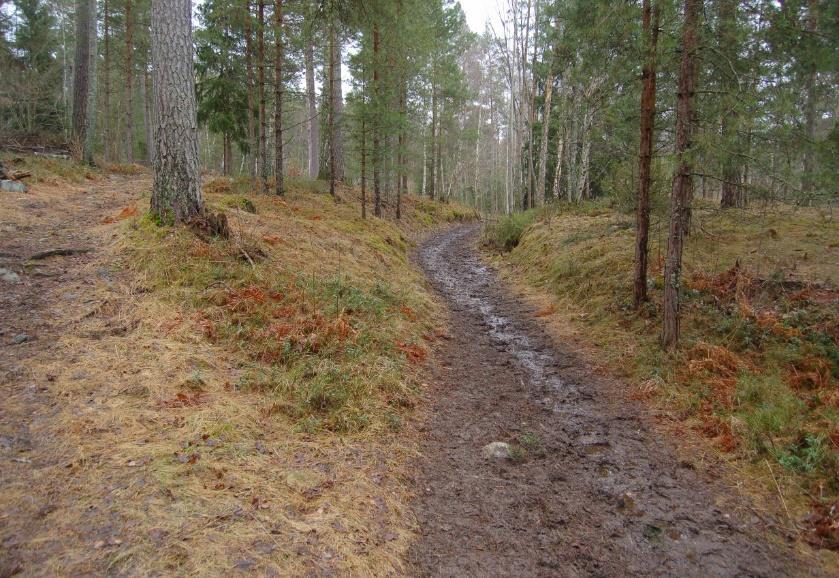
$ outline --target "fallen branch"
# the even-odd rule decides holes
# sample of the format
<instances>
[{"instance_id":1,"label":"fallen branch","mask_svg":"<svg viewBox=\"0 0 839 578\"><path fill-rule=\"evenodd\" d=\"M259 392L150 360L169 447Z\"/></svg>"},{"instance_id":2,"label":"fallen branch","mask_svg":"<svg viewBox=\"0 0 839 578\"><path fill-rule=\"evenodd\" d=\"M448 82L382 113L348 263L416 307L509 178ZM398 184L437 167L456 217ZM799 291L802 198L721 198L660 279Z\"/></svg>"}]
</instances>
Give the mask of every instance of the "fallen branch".
<instances>
[{"instance_id":1,"label":"fallen branch","mask_svg":"<svg viewBox=\"0 0 839 578\"><path fill-rule=\"evenodd\" d=\"M93 250L89 248L59 248L57 249L53 249L36 253L28 258L29 261L42 260L54 256L68 256L87 253Z\"/></svg>"}]
</instances>

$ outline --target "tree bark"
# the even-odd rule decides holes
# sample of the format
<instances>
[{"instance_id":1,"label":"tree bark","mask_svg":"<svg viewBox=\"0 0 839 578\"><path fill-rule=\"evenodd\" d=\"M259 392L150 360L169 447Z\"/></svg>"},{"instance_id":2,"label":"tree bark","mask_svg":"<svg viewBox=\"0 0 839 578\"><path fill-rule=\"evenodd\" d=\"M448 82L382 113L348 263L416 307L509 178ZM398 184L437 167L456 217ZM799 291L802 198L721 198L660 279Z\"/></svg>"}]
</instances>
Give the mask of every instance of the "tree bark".
<instances>
[{"instance_id":1,"label":"tree bark","mask_svg":"<svg viewBox=\"0 0 839 578\"><path fill-rule=\"evenodd\" d=\"M151 38L155 93L155 134L154 179L150 211L163 223L182 223L202 214L204 210L200 182L198 143L193 61L193 46L191 26L191 0L151 0Z\"/></svg>"},{"instance_id":2,"label":"tree bark","mask_svg":"<svg viewBox=\"0 0 839 578\"><path fill-rule=\"evenodd\" d=\"M310 27L307 37L304 52L306 87L306 94L308 113L307 125L308 139L308 172L309 178L313 179L317 178L320 170L319 163L320 160L319 155L320 146L319 137L319 123L317 117L317 108L315 86L313 32Z\"/></svg>"},{"instance_id":3,"label":"tree bark","mask_svg":"<svg viewBox=\"0 0 839 578\"><path fill-rule=\"evenodd\" d=\"M671 194L671 210L667 253L665 261L662 346L669 350L678 344L680 329L680 302L682 258L687 219L692 193L692 182L693 164L690 153L692 143L693 107L696 79L697 22L702 6L702 0L684 0L684 19L682 31L681 62L678 85L677 100L675 145L677 168L674 176Z\"/></svg>"},{"instance_id":4,"label":"tree bark","mask_svg":"<svg viewBox=\"0 0 839 578\"><path fill-rule=\"evenodd\" d=\"M257 156L256 151L257 147L256 130L254 119L255 100L254 89L253 50L252 18L251 11L251 0L245 0L244 28L245 42L246 79L247 85L247 133L248 155L248 173L251 179L256 178L256 162Z\"/></svg>"},{"instance_id":5,"label":"tree bark","mask_svg":"<svg viewBox=\"0 0 839 578\"><path fill-rule=\"evenodd\" d=\"M282 108L283 94L283 29L282 0L274 0L274 13L275 27L274 31L275 43L274 79L275 93L274 133L275 137L275 195L284 196L283 152Z\"/></svg>"},{"instance_id":6,"label":"tree bark","mask_svg":"<svg viewBox=\"0 0 839 578\"><path fill-rule=\"evenodd\" d=\"M438 121L437 118L437 92L435 83L435 79L432 79L431 110L432 115L431 122L431 128L430 143L431 145L429 171L428 170L429 196L431 200L435 199L436 191L436 176L435 176L437 152L436 146L437 142L436 134ZM431 74L434 75L434 70Z\"/></svg>"},{"instance_id":7,"label":"tree bark","mask_svg":"<svg viewBox=\"0 0 839 578\"><path fill-rule=\"evenodd\" d=\"M537 187L536 204L541 207L545 202L546 186L548 143L551 114L551 109L554 79L553 66L553 59L551 59L548 66L548 71L546 79L542 130L540 146L538 182Z\"/></svg>"},{"instance_id":8,"label":"tree bark","mask_svg":"<svg viewBox=\"0 0 839 578\"><path fill-rule=\"evenodd\" d=\"M806 55L807 61L807 74L805 84L805 133L807 141L804 148L802 191L805 195L810 195L814 192L815 182L813 175L815 169L814 148L816 136L816 78L817 68L815 55L810 52ZM806 27L807 31L811 37L815 36L818 28L818 0L808 0L808 9ZM812 41L807 43L812 51Z\"/></svg>"},{"instance_id":9,"label":"tree bark","mask_svg":"<svg viewBox=\"0 0 839 578\"><path fill-rule=\"evenodd\" d=\"M373 84L374 106L373 135L373 149L372 153L373 159L374 201L374 214L377 218L382 216L381 197L381 170L380 165L381 159L379 130L380 126L379 118L380 112L380 93L379 54L379 31L378 24L374 22L373 29Z\"/></svg>"},{"instance_id":10,"label":"tree bark","mask_svg":"<svg viewBox=\"0 0 839 578\"><path fill-rule=\"evenodd\" d=\"M95 73L96 51L96 0L77 0L76 9L76 40L74 64L73 99L73 136L83 162L92 163L93 130L95 114Z\"/></svg>"},{"instance_id":11,"label":"tree bark","mask_svg":"<svg viewBox=\"0 0 839 578\"><path fill-rule=\"evenodd\" d=\"M229 134L225 133L223 136L223 145L222 168L223 176L230 176L232 171L231 162L232 164L232 152L231 139Z\"/></svg>"},{"instance_id":12,"label":"tree bark","mask_svg":"<svg viewBox=\"0 0 839 578\"><path fill-rule=\"evenodd\" d=\"M133 31L132 8L132 0L126 0L125 11L125 74L126 78L125 85L126 113L125 111L125 140L126 162L130 163L134 162L133 150L134 142L134 135L133 84Z\"/></svg>"},{"instance_id":13,"label":"tree bark","mask_svg":"<svg viewBox=\"0 0 839 578\"><path fill-rule=\"evenodd\" d=\"M642 75L642 92L640 109L639 178L637 196L636 219L635 267L634 278L634 305L637 310L647 299L648 240L649 232L651 172L656 104L657 44L660 13L658 3L651 9L651 0L643 0L642 28L646 44L646 55Z\"/></svg>"},{"instance_id":14,"label":"tree bark","mask_svg":"<svg viewBox=\"0 0 839 578\"><path fill-rule=\"evenodd\" d=\"M110 84L110 4L108 0L104 0L103 5L103 25L104 57L102 74L103 80L103 110L102 114L103 120L103 154L105 162L110 162L111 156L110 98L111 89Z\"/></svg>"},{"instance_id":15,"label":"tree bark","mask_svg":"<svg viewBox=\"0 0 839 578\"><path fill-rule=\"evenodd\" d=\"M330 65L331 69L330 84L331 136L330 150L333 178L340 182L344 180L344 161L342 119L343 107L342 84L342 54L341 40L338 28L333 15L330 30Z\"/></svg>"},{"instance_id":16,"label":"tree bark","mask_svg":"<svg viewBox=\"0 0 839 578\"><path fill-rule=\"evenodd\" d=\"M737 127L736 97L735 93L738 89L738 80L731 70L726 70L722 76L722 98L723 108L720 119L720 129L724 150L722 162L721 208L732 208L740 205L741 197L741 164L737 155L739 154ZM733 68L738 57L736 29L737 0L718 0L718 13L719 27L718 42L720 52L725 56L726 68Z\"/></svg>"},{"instance_id":17,"label":"tree bark","mask_svg":"<svg viewBox=\"0 0 839 578\"><path fill-rule=\"evenodd\" d=\"M151 75L147 69L144 73L144 114L146 141L147 162L151 165L154 161L154 140L153 136L154 132L154 116L152 111L153 91Z\"/></svg>"},{"instance_id":18,"label":"tree bark","mask_svg":"<svg viewBox=\"0 0 839 578\"><path fill-rule=\"evenodd\" d=\"M257 88L259 103L259 147L258 157L260 188L260 193L267 194L268 190L267 138L267 124L265 82L265 47L264 37L265 19L264 12L265 4L264 0L258 0L257 43L257 67L258 81Z\"/></svg>"},{"instance_id":19,"label":"tree bark","mask_svg":"<svg viewBox=\"0 0 839 578\"><path fill-rule=\"evenodd\" d=\"M366 145L366 122L362 117L361 128L361 142L360 151L361 161L360 165L361 189L361 215L364 220L367 215L366 210L366 186L367 182L366 173L366 160L367 156Z\"/></svg>"},{"instance_id":20,"label":"tree bark","mask_svg":"<svg viewBox=\"0 0 839 578\"><path fill-rule=\"evenodd\" d=\"M395 216L397 220L401 220L401 205L403 189L406 185L406 178L404 165L405 161L404 151L405 143L406 105L406 88L404 80L400 74L399 97L400 123L398 138L397 186L396 211Z\"/></svg>"}]
</instances>

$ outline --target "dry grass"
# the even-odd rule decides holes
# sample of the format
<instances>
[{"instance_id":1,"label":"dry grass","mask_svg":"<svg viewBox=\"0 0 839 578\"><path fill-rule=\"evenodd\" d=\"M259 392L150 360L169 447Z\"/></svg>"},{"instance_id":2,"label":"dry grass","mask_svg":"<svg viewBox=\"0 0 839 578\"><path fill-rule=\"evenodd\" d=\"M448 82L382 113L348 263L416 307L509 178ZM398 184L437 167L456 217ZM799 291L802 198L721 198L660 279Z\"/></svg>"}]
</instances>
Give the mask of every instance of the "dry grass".
<instances>
[{"instance_id":1,"label":"dry grass","mask_svg":"<svg viewBox=\"0 0 839 578\"><path fill-rule=\"evenodd\" d=\"M4 516L28 530L30 552L44 574L225 575L244 570L261 575L389 575L402 573L403 555L413 537L414 521L407 504L406 460L416 453L411 411L422 392L420 364L441 314L407 255L412 238L431 227L470 216L465 209L406 198L402 224L376 219L361 220L354 190L342 189L342 203L295 185L285 199L248 194L242 182L209 181L208 203L227 212L234 234L232 240L204 243L184 229L159 228L133 212L136 201L96 217L91 232L111 240L81 274L96 281L85 287L85 305L54 320L64 328L60 340L28 363L34 380L46 384L54 403L34 425L32 438L42 440L35 477L21 477L3 491ZM13 514L34 495L46 497L32 520ZM256 214L240 209L243 196L255 205Z\"/></svg>"},{"instance_id":2,"label":"dry grass","mask_svg":"<svg viewBox=\"0 0 839 578\"><path fill-rule=\"evenodd\" d=\"M682 349L674 355L663 355L658 345L663 259L667 234L662 222L654 222L651 231L650 305L638 315L631 306L634 231L632 218L601 207L553 208L532 216L519 245L503 258L510 278L549 293L552 299L538 304L556 306L555 314L597 361L633 383L632 397L652 400L676 428L706 438L731 461L752 472L765 493L777 494L776 477L799 521L814 502L819 512L839 497L839 407L836 403L839 386L839 292L836 287L839 258L839 231L831 211L788 207L725 211L701 206L694 212L694 226L686 247L684 274L686 282ZM772 462L774 475L770 476L764 462Z\"/></svg>"}]
</instances>

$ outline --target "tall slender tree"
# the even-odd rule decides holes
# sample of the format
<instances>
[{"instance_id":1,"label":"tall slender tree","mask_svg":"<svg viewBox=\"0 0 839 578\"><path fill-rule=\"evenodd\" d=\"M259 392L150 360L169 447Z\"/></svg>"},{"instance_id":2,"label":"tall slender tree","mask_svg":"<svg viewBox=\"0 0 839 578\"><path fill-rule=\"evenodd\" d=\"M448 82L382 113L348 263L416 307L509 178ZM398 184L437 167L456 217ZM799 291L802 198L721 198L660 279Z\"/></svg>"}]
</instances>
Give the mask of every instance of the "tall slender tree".
<instances>
[{"instance_id":1,"label":"tall slender tree","mask_svg":"<svg viewBox=\"0 0 839 578\"><path fill-rule=\"evenodd\" d=\"M282 0L274 0L274 38L275 42L274 77L274 107L275 163L274 167L275 177L275 194L282 197L285 191L284 187L283 148L283 122L282 115L283 93L283 23Z\"/></svg>"},{"instance_id":2,"label":"tall slender tree","mask_svg":"<svg viewBox=\"0 0 839 578\"><path fill-rule=\"evenodd\" d=\"M134 133L133 82L133 53L134 49L133 32L134 30L132 8L132 0L126 0L125 9L125 123L125 143L126 161L133 164L134 160L133 150L134 148Z\"/></svg>"},{"instance_id":3,"label":"tall slender tree","mask_svg":"<svg viewBox=\"0 0 839 578\"><path fill-rule=\"evenodd\" d=\"M308 176L313 179L318 177L319 171L319 154L320 144L319 123L317 117L317 106L315 88L314 43L314 24L310 21L306 26L306 35L304 49L304 60L305 72L307 116L306 123L308 138L307 162L308 160Z\"/></svg>"},{"instance_id":4,"label":"tall slender tree","mask_svg":"<svg viewBox=\"0 0 839 578\"><path fill-rule=\"evenodd\" d=\"M82 160L88 163L93 163L93 148L96 112L95 105L97 38L97 7L96 0L76 0L76 39L73 87L73 135Z\"/></svg>"},{"instance_id":5,"label":"tall slender tree","mask_svg":"<svg viewBox=\"0 0 839 578\"><path fill-rule=\"evenodd\" d=\"M257 16L257 89L259 104L259 140L258 145L259 185L260 191L265 195L268 191L268 177L269 173L267 159L267 124L265 70L266 65L265 54L265 0L258 0Z\"/></svg>"},{"instance_id":6,"label":"tall slender tree","mask_svg":"<svg viewBox=\"0 0 839 578\"><path fill-rule=\"evenodd\" d=\"M651 174L656 106L657 47L660 9L657 0L655 6L651 8L652 0L643 0L642 11L642 27L646 53L642 73L642 87L640 120L639 172L636 206L636 233L634 289L634 305L637 310L647 299L647 270L650 205Z\"/></svg>"},{"instance_id":7,"label":"tall slender tree","mask_svg":"<svg viewBox=\"0 0 839 578\"><path fill-rule=\"evenodd\" d=\"M697 69L696 65L698 42L697 35L698 21L702 6L702 0L684 0L684 10L681 46L681 62L679 74L677 98L675 146L676 154L676 171L672 183L670 220L667 253L665 262L662 345L669 350L678 344L680 329L681 272L684 241L692 193L693 160L691 154L694 118L694 99Z\"/></svg>"}]
</instances>

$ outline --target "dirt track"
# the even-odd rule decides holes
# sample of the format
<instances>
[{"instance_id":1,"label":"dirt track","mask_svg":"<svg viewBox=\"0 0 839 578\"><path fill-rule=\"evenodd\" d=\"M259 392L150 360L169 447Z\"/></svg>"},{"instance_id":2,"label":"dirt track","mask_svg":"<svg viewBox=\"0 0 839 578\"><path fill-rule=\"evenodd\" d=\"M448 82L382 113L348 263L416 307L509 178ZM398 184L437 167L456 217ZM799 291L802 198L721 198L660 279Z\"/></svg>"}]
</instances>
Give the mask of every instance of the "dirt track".
<instances>
[{"instance_id":1,"label":"dirt track","mask_svg":"<svg viewBox=\"0 0 839 578\"><path fill-rule=\"evenodd\" d=\"M70 465L76 450L55 434L54 417L71 403L55 396L47 383L56 378L43 370L49 362L73 363L58 341L102 301L120 294L118 276L110 270L102 250L115 241L115 232L101 221L137 199L151 185L147 177L113 175L78 185L37 185L28 193L3 197L6 211L0 219L0 266L20 273L19 283L0 283L0 390L3 396L0 419L0 575L62 575L50 564L68 564L91 557L86 549L68 544L95 543L105 526L97 521L75 527L57 538L58 531L46 538L49 529L63 526L63 515L77 505L71 488L78 484ZM82 253L54 256L34 261L26 259L38 252L82 248ZM89 566L86 573L97 574Z\"/></svg>"},{"instance_id":2,"label":"dirt track","mask_svg":"<svg viewBox=\"0 0 839 578\"><path fill-rule=\"evenodd\" d=\"M438 349L432 412L417 473L415 507L423 536L409 555L416 574L436 576L775 576L808 574L806 565L797 560L792 547L771 539L772 525L715 480L712 472L699 472L690 461L680 460L666 441L656 434L641 405L626 400L617 384L594 374L582 361L552 342L533 317L534 311L504 289L496 273L481 263L475 247L479 226L470 225L444 231L427 241L420 250L419 262L451 309L451 337ZM486 459L480 449L492 441L508 442L515 448L514 459Z\"/></svg>"}]
</instances>

